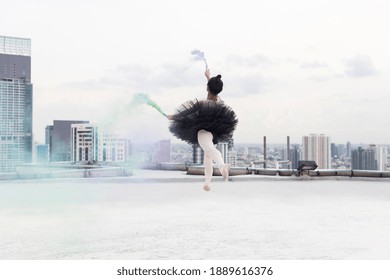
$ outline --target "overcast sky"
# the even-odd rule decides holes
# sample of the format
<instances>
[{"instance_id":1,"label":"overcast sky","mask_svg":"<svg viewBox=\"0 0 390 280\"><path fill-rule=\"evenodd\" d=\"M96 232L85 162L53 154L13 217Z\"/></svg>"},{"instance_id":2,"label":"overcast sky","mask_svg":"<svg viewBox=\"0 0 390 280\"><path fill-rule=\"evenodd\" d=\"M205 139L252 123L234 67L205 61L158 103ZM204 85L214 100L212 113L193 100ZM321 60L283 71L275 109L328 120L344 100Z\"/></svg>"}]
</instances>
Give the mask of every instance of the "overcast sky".
<instances>
[{"instance_id":1,"label":"overcast sky","mask_svg":"<svg viewBox=\"0 0 390 280\"><path fill-rule=\"evenodd\" d=\"M301 136L320 132L331 137L332 142L372 143L379 144L390 143L390 16L390 2L383 0L294 0L221 1L137 0L74 0L60 1L38 0L1 0L0 35L32 38L32 81L34 85L34 132L36 141L44 142L44 128L55 120L89 120L97 123L111 121L121 125L123 133L136 141L173 138L168 131L168 121L152 108L143 106L131 110L126 107L137 92L146 93L168 113L186 100L206 97L206 89L203 62L195 60L191 52L195 47L203 51L213 75L221 74L225 85L220 97L234 109L240 120L235 135L235 142L261 143L264 135L270 143L283 143L289 134L292 143L301 143Z\"/></svg>"}]
</instances>

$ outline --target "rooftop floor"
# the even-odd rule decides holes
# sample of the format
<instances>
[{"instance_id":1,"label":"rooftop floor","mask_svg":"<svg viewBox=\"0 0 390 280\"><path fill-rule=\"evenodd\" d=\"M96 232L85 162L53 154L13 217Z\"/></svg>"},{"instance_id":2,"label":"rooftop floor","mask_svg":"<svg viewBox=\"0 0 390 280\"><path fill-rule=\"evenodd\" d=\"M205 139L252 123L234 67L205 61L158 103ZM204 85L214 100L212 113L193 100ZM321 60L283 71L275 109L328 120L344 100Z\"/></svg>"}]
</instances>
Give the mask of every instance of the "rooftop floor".
<instances>
[{"instance_id":1,"label":"rooftop floor","mask_svg":"<svg viewBox=\"0 0 390 280\"><path fill-rule=\"evenodd\" d=\"M222 182L221 176L213 178L211 192L202 191L203 176L190 175L177 171L160 171L140 170L131 177L72 179L55 179L4 181L0 183L0 259L276 259L390 259L390 189L388 179L368 179L327 177L323 178L286 177L250 175L233 177L231 182Z\"/></svg>"}]
</instances>

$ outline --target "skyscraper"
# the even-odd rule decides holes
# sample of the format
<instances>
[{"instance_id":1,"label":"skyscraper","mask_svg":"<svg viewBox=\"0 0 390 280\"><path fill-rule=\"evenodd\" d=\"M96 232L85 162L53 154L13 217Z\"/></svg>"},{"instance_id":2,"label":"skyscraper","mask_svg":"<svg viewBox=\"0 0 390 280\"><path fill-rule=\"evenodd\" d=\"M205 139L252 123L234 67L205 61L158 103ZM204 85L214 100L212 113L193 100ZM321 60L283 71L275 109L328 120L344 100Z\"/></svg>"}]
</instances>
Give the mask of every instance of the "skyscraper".
<instances>
[{"instance_id":1,"label":"skyscraper","mask_svg":"<svg viewBox=\"0 0 390 280\"><path fill-rule=\"evenodd\" d=\"M348 141L346 145L346 155L349 159L351 157L352 153L352 146L350 142Z\"/></svg>"},{"instance_id":2,"label":"skyscraper","mask_svg":"<svg viewBox=\"0 0 390 280\"><path fill-rule=\"evenodd\" d=\"M330 137L326 136L323 134L312 134L308 136L303 136L302 141L302 160L314 160L317 164L319 169L331 169L331 156L330 141Z\"/></svg>"},{"instance_id":3,"label":"skyscraper","mask_svg":"<svg viewBox=\"0 0 390 280\"><path fill-rule=\"evenodd\" d=\"M46 133L45 138L46 142L45 144L49 145L49 149L50 161L53 162L71 161L71 124L86 124L90 121L58 120L54 120L52 125L48 125L45 130Z\"/></svg>"},{"instance_id":4,"label":"skyscraper","mask_svg":"<svg viewBox=\"0 0 390 280\"><path fill-rule=\"evenodd\" d=\"M358 149L352 150L352 169L363 170L374 170L385 171L387 164L387 148L384 146L368 145L370 146L366 148L358 147Z\"/></svg>"},{"instance_id":5,"label":"skyscraper","mask_svg":"<svg viewBox=\"0 0 390 280\"><path fill-rule=\"evenodd\" d=\"M301 151L298 145L292 145L290 152L291 163L291 167L294 169L297 169L298 167L298 163L301 158Z\"/></svg>"},{"instance_id":6,"label":"skyscraper","mask_svg":"<svg viewBox=\"0 0 390 280\"><path fill-rule=\"evenodd\" d=\"M32 110L33 90L31 80L31 39L0 36L0 172L10 172L15 171L16 166L19 164L32 162Z\"/></svg>"},{"instance_id":7,"label":"skyscraper","mask_svg":"<svg viewBox=\"0 0 390 280\"><path fill-rule=\"evenodd\" d=\"M96 125L81 123L71 124L71 161L75 162L80 161L114 162L127 162L130 158L130 150L131 146L128 139L121 138L115 134L113 130L109 128L103 128Z\"/></svg>"}]
</instances>

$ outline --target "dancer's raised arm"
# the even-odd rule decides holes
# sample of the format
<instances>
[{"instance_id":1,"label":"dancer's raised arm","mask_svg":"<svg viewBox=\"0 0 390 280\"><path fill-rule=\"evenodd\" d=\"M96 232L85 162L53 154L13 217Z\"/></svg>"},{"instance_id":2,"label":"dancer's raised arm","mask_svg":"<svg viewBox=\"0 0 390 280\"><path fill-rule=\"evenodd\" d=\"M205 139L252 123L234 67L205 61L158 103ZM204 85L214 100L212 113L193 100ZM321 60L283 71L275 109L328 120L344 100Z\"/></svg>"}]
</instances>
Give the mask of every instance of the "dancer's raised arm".
<instances>
[{"instance_id":1,"label":"dancer's raised arm","mask_svg":"<svg viewBox=\"0 0 390 280\"><path fill-rule=\"evenodd\" d=\"M205 75L207 79L207 81L209 81L211 77L210 75L210 71L208 67L205 72Z\"/></svg>"}]
</instances>

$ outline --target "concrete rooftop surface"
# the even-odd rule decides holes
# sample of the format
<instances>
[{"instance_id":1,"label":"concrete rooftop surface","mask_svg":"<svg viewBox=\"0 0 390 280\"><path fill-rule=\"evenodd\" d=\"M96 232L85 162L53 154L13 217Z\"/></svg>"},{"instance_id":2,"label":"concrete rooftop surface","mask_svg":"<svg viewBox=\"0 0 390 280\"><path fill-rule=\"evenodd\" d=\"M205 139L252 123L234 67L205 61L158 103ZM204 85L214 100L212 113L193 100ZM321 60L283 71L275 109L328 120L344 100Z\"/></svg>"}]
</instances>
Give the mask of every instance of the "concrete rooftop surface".
<instances>
[{"instance_id":1,"label":"concrete rooftop surface","mask_svg":"<svg viewBox=\"0 0 390 280\"><path fill-rule=\"evenodd\" d=\"M390 186L388 178L369 179L328 177L321 178L263 176L256 175L234 176L230 182L222 182L221 177L213 177L210 193L202 190L203 176L189 175L179 171L161 171L139 170L129 177L72 179L53 179L0 181L0 259L75 259L157 259L271 259L275 260L330 259L363 259L390 259Z\"/></svg>"}]
</instances>

